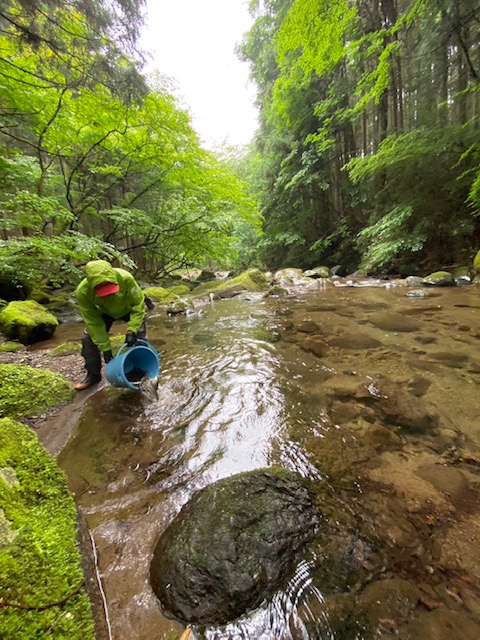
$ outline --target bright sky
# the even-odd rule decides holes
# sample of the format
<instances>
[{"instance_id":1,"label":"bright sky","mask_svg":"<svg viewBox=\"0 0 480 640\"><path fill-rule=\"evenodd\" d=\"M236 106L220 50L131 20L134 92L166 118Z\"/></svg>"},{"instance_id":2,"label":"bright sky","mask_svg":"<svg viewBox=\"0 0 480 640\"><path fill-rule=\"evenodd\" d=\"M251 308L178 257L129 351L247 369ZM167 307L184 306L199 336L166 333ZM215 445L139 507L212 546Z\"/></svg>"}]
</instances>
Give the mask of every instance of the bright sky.
<instances>
[{"instance_id":1,"label":"bright sky","mask_svg":"<svg viewBox=\"0 0 480 640\"><path fill-rule=\"evenodd\" d=\"M147 66L174 78L179 86L176 95L182 99L192 115L193 125L207 147L211 148L224 142L234 145L247 144L252 138L257 125L257 112L253 104L255 97L255 88L248 80L249 66L238 59L234 52L236 44L240 42L244 33L250 28L252 21L247 11L246 0L147 0L147 20L141 45L153 55L153 61Z\"/></svg>"}]
</instances>

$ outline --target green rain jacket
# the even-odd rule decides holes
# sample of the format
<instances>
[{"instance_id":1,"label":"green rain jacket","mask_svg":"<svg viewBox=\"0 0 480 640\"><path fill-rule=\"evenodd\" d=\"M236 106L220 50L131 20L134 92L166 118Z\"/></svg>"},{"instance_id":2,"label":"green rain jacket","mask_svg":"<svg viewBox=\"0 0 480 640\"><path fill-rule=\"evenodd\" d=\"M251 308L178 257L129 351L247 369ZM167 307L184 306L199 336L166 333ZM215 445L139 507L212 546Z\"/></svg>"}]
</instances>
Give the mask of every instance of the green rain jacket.
<instances>
[{"instance_id":1,"label":"green rain jacket","mask_svg":"<svg viewBox=\"0 0 480 640\"><path fill-rule=\"evenodd\" d=\"M111 343L101 314L105 314L115 319L119 319L130 314L126 329L137 333L144 319L145 314L144 295L134 278L130 273L122 269L113 267L105 260L95 260L86 264L86 278L81 281L76 290L76 295L80 311L88 332L93 341L102 352L111 350ZM113 295L102 297L97 296L95 292L95 286L104 282L117 283L121 289Z\"/></svg>"}]
</instances>

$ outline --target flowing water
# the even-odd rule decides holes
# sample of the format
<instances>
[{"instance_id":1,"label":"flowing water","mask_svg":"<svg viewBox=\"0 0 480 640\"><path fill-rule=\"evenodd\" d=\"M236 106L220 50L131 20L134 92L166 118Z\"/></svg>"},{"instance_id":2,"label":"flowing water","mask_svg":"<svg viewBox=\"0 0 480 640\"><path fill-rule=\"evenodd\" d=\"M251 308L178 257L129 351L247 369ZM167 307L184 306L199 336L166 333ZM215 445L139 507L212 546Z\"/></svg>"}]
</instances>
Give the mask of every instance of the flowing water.
<instances>
[{"instance_id":1,"label":"flowing water","mask_svg":"<svg viewBox=\"0 0 480 640\"><path fill-rule=\"evenodd\" d=\"M95 541L112 636L116 640L178 638L185 627L164 617L148 582L150 559L157 539L194 492L224 477L277 464L294 470L311 481L321 494L322 534L272 601L222 629L193 630L193 638L305 639L437 638L420 629L433 629L438 611L463 629L480 624L479 559L480 426L478 421L480 368L480 288L472 287L437 289L424 299L407 297L408 288L363 287L318 287L314 290L297 291L286 297L249 296L207 303L188 316L167 317L153 312L148 321L149 339L162 356L158 401L132 391L103 386L87 403L75 432L59 458Z\"/></svg>"}]
</instances>

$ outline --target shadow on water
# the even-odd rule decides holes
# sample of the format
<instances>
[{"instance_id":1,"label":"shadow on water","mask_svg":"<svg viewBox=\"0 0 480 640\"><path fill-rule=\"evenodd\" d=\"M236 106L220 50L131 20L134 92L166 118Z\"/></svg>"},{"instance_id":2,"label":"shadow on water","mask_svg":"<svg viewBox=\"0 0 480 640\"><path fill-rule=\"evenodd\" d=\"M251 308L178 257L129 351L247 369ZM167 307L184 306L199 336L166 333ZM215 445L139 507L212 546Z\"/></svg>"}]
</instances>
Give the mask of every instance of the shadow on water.
<instances>
[{"instance_id":1,"label":"shadow on water","mask_svg":"<svg viewBox=\"0 0 480 640\"><path fill-rule=\"evenodd\" d=\"M149 340L161 345L162 371L158 402L151 402L140 393L106 386L89 400L74 435L58 458L96 541L114 639L176 638L184 626L163 616L148 581L150 559L157 539L194 492L218 480L240 472L278 464L298 472L315 486L323 522L321 532L281 591L268 603L222 629L193 629L195 638L362 639L393 637L428 640L445 624L467 639L480 637L480 563L476 558L480 534L478 491L480 479L477 384L480 374L480 290L475 288L447 290L421 301L406 297L404 289L365 288L323 289L286 298L218 301L192 316L168 318L152 315L149 320Z\"/></svg>"}]
</instances>

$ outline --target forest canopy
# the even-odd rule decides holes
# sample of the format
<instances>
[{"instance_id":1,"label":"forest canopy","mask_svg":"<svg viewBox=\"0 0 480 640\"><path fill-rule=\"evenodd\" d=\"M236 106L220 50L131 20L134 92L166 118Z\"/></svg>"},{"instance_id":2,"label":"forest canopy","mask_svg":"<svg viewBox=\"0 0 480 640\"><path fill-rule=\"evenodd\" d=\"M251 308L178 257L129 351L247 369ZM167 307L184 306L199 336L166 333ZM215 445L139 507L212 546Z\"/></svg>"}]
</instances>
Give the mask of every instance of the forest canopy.
<instances>
[{"instance_id":1,"label":"forest canopy","mask_svg":"<svg viewBox=\"0 0 480 640\"><path fill-rule=\"evenodd\" d=\"M147 76L138 40L145 17L143 0L5 0L0 10L0 276L32 281L42 278L55 286L78 280L81 268L89 258L106 257L152 278L191 266L223 268L341 265L345 270L386 273L412 263L422 269L470 262L480 243L480 77L479 8L475 0L249 0L254 23L238 46L238 55L249 64L255 86L261 125L250 148L221 154L204 149L187 110L178 102L169 80L160 71Z\"/></svg>"},{"instance_id":2,"label":"forest canopy","mask_svg":"<svg viewBox=\"0 0 480 640\"><path fill-rule=\"evenodd\" d=\"M167 79L159 73L146 77L136 40L142 23L141 3L128 0L70 0L62 4L48 0L12 0L3 4L0 13L0 202L1 209L0 274L30 282L44 276L55 286L79 279L79 269L90 258L107 257L129 267L138 266L143 274L153 276L182 267L207 264L234 265L240 261L234 230L248 227L256 234L260 223L251 189L227 161L203 148L187 111L180 107Z\"/></svg>"},{"instance_id":3,"label":"forest canopy","mask_svg":"<svg viewBox=\"0 0 480 640\"><path fill-rule=\"evenodd\" d=\"M401 263L442 265L470 259L480 242L480 140L479 136L480 8L475 0L375 0L371 2L344 0L251 0L250 9L255 21L239 48L240 55L249 62L258 90L261 124L257 137L256 182L265 223L260 253L269 266L315 266L322 263L339 264L368 271L387 270Z\"/></svg>"}]
</instances>

